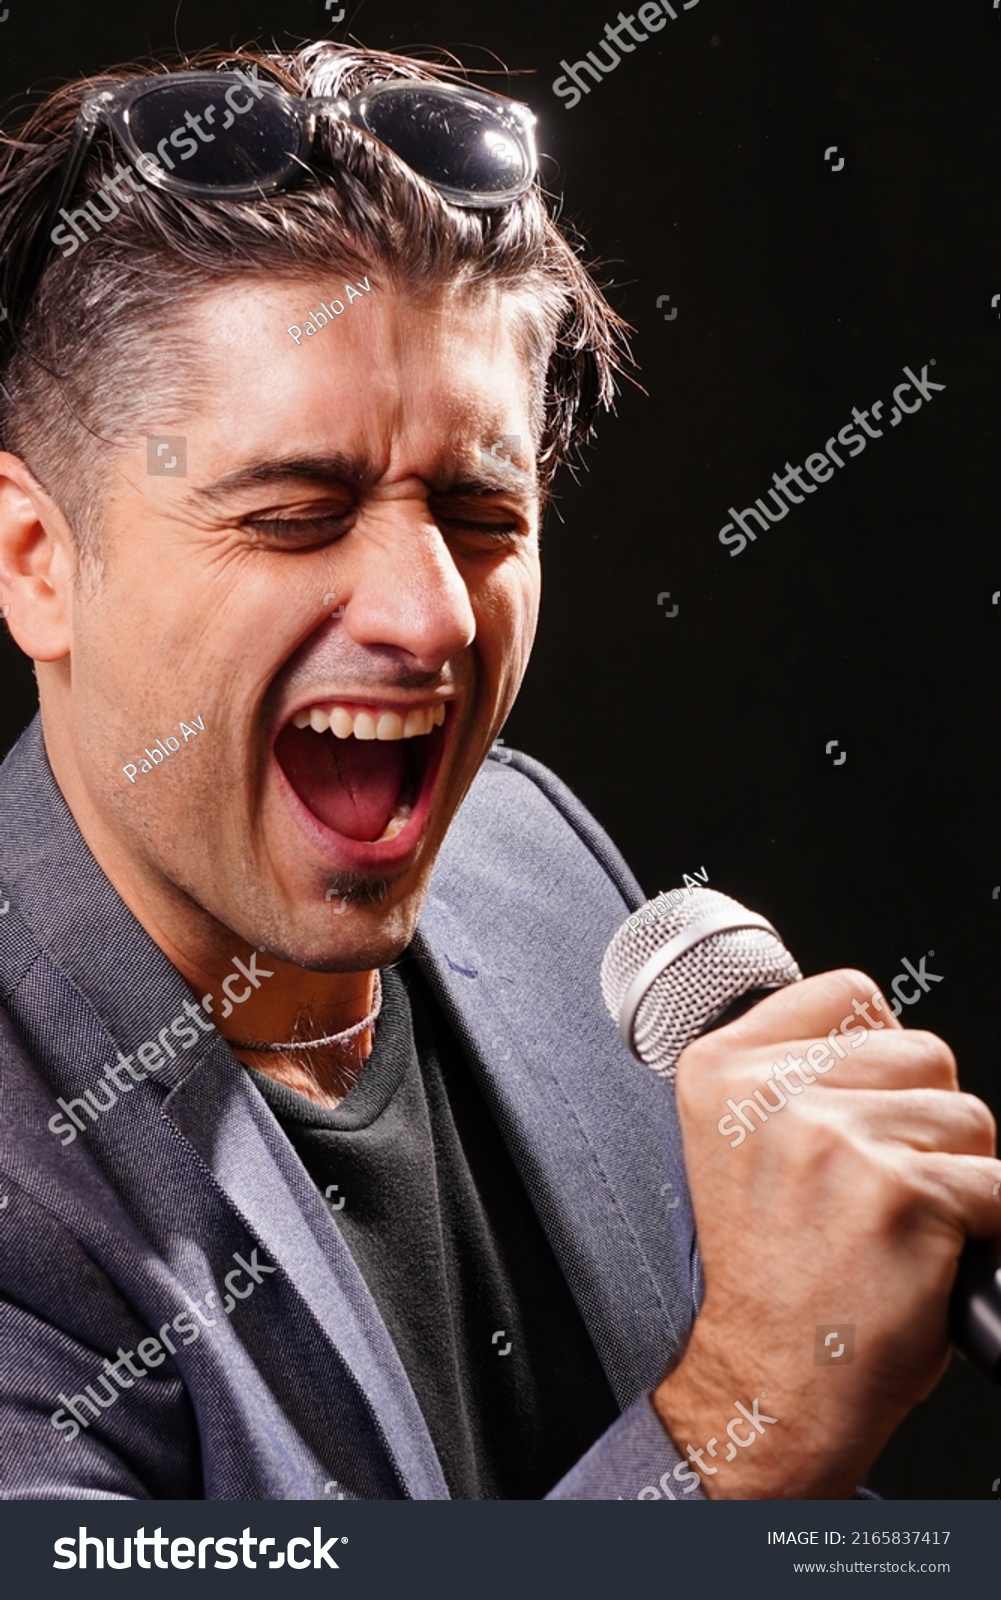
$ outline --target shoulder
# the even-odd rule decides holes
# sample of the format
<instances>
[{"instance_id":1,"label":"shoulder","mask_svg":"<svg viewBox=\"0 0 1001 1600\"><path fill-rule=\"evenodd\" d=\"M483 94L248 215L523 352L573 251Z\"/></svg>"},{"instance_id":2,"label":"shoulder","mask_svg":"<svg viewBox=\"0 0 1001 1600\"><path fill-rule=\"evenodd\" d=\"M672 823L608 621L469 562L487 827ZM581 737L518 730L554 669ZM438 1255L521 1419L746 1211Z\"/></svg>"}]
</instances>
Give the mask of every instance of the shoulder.
<instances>
[{"instance_id":1,"label":"shoulder","mask_svg":"<svg viewBox=\"0 0 1001 1600\"><path fill-rule=\"evenodd\" d=\"M502 876L508 886L519 877L537 893L548 883L569 887L575 879L604 880L621 904L632 910L644 900L643 893L621 853L576 795L548 768L525 753L507 749L490 752L447 834L435 874L435 889L454 879L471 876Z\"/></svg>"}]
</instances>

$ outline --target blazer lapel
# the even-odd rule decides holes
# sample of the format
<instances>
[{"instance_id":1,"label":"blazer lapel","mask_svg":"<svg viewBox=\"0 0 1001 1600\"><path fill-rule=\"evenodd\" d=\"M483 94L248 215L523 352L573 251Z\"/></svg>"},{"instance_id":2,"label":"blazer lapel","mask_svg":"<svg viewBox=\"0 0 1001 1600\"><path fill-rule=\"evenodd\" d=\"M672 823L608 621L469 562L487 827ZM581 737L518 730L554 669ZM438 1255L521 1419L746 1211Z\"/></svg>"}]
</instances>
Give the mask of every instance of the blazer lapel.
<instances>
[{"instance_id":1,"label":"blazer lapel","mask_svg":"<svg viewBox=\"0 0 1001 1600\"><path fill-rule=\"evenodd\" d=\"M405 1494L412 1498L448 1499L448 1491L428 1429L398 1354L375 1303L338 1228L261 1096L222 1044L173 1088L163 1112L198 1154L271 1262L281 1266L316 1319L319 1335L332 1346L373 1414L372 1448L386 1453Z\"/></svg>"}]
</instances>

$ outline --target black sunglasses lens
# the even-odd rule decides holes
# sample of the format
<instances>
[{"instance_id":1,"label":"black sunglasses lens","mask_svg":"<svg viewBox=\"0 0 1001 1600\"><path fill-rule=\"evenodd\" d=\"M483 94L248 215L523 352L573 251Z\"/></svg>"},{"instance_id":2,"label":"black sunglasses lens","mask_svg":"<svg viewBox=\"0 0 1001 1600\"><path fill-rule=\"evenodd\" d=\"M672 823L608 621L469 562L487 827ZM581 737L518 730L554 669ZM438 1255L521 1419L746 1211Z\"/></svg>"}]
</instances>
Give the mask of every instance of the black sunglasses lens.
<instances>
[{"instance_id":1,"label":"black sunglasses lens","mask_svg":"<svg viewBox=\"0 0 1001 1600\"><path fill-rule=\"evenodd\" d=\"M360 96L355 105L355 120L382 141L419 174L445 191L499 199L527 189L535 173L528 143L490 106L420 85L393 85L391 91Z\"/></svg>"},{"instance_id":2,"label":"black sunglasses lens","mask_svg":"<svg viewBox=\"0 0 1001 1600\"><path fill-rule=\"evenodd\" d=\"M175 178L217 189L242 186L284 175L294 166L301 142L300 127L292 106L271 91L236 78L209 79L203 84L184 82L153 87L130 105L128 127L139 148Z\"/></svg>"}]
</instances>

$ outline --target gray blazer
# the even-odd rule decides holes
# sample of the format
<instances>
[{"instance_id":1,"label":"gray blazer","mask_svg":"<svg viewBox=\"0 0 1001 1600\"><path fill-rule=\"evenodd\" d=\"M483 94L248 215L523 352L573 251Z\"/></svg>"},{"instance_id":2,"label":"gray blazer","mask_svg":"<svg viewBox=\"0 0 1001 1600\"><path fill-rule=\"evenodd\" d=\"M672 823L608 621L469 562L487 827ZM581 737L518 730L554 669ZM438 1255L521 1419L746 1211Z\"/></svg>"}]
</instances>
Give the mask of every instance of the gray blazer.
<instances>
[{"instance_id":1,"label":"gray blazer","mask_svg":"<svg viewBox=\"0 0 1001 1600\"><path fill-rule=\"evenodd\" d=\"M186 983L136 921L92 858L50 772L37 718L0 769L0 1495L20 1499L156 1498L277 1499L448 1497L439 1461L399 1355L336 1224L268 1107L213 1025L195 1013ZM597 972L608 938L643 896L616 850L572 794L538 762L511 752L485 762L446 839L412 950L447 1012L570 1286L623 1415L551 1493L551 1498L702 1498L647 1397L687 1341L698 1295L693 1232L673 1092L626 1053L601 1003ZM102 1067L145 1043L142 1072L119 1070L117 1095ZM89 1089L102 1111L77 1101Z\"/></svg>"}]
</instances>

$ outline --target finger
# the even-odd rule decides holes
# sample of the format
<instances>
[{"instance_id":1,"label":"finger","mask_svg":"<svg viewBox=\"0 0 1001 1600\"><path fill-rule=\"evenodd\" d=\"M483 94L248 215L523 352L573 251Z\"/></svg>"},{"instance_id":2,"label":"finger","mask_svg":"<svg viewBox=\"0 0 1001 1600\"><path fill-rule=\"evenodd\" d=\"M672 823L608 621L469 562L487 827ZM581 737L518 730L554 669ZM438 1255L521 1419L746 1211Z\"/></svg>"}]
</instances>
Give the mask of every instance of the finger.
<instances>
[{"instance_id":1,"label":"finger","mask_svg":"<svg viewBox=\"0 0 1001 1600\"><path fill-rule=\"evenodd\" d=\"M707 1042L721 1043L725 1041L742 1048L790 1038L815 1038L835 1030L849 1031L858 1027L874 1031L901 1028L877 984L865 974L855 969L839 969L803 979L769 995L736 1020L705 1036Z\"/></svg>"},{"instance_id":2,"label":"finger","mask_svg":"<svg viewBox=\"0 0 1001 1600\"><path fill-rule=\"evenodd\" d=\"M954 1091L958 1089L958 1070L955 1056L946 1042L929 1031L897 1028L879 1033L868 1030L845 1035L833 1031L827 1039L805 1039L782 1042L783 1059L777 1063L773 1049L755 1052L763 1072L775 1077L774 1067L782 1067L781 1080L795 1084L816 1082L834 1088L865 1087L888 1089L923 1088Z\"/></svg>"},{"instance_id":3,"label":"finger","mask_svg":"<svg viewBox=\"0 0 1001 1600\"><path fill-rule=\"evenodd\" d=\"M861 1090L848 1094L815 1097L807 1113L829 1124L843 1124L854 1138L864 1137L884 1144L895 1143L923 1153L945 1153L993 1160L996 1147L996 1124L988 1107L976 1096L964 1093L946 1093L932 1089L906 1089L890 1094L879 1091Z\"/></svg>"},{"instance_id":4,"label":"finger","mask_svg":"<svg viewBox=\"0 0 1001 1600\"><path fill-rule=\"evenodd\" d=\"M948 1155L937 1151L918 1156L915 1170L922 1189L930 1197L934 1197L935 1208L944 1219L969 1237L1001 1239L1001 1208L993 1191L1001 1182L1001 1161L972 1155Z\"/></svg>"}]
</instances>

